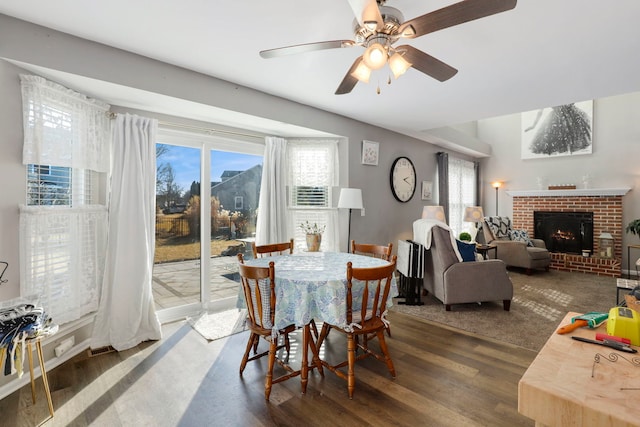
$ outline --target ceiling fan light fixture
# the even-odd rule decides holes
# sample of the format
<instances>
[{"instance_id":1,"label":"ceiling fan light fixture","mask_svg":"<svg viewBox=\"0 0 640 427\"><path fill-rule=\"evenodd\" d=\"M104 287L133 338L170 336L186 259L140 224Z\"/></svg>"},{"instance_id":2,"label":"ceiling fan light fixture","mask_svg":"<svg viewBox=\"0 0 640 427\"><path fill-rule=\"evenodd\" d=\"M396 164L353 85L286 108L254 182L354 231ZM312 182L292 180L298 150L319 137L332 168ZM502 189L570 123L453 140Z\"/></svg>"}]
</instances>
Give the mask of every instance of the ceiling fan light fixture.
<instances>
[{"instance_id":1,"label":"ceiling fan light fixture","mask_svg":"<svg viewBox=\"0 0 640 427\"><path fill-rule=\"evenodd\" d=\"M356 69L350 74L361 82L366 83L368 83L371 74L371 70L365 63L361 61L356 68Z\"/></svg>"},{"instance_id":2,"label":"ceiling fan light fixture","mask_svg":"<svg viewBox=\"0 0 640 427\"><path fill-rule=\"evenodd\" d=\"M378 43L372 43L366 50L363 56L363 60L368 68L374 70L382 68L386 64L388 55L386 48L382 44Z\"/></svg>"},{"instance_id":3,"label":"ceiling fan light fixture","mask_svg":"<svg viewBox=\"0 0 640 427\"><path fill-rule=\"evenodd\" d=\"M397 52L389 58L389 66L393 74L396 79L405 73L412 65L412 64L405 59L402 55Z\"/></svg>"}]
</instances>

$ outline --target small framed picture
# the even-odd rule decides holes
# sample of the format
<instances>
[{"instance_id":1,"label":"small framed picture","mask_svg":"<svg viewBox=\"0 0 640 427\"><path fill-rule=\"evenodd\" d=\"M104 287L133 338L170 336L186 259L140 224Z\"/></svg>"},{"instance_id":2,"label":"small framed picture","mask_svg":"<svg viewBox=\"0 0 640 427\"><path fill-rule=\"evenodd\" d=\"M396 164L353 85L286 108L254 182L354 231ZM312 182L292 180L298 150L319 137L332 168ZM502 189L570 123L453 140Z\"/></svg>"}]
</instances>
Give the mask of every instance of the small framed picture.
<instances>
[{"instance_id":1,"label":"small framed picture","mask_svg":"<svg viewBox=\"0 0 640 427\"><path fill-rule=\"evenodd\" d=\"M432 191L433 183L430 181L422 181L422 190L421 194L422 196L422 200L428 200L428 201L432 200Z\"/></svg>"},{"instance_id":2,"label":"small framed picture","mask_svg":"<svg viewBox=\"0 0 640 427\"><path fill-rule=\"evenodd\" d=\"M371 165L376 166L378 165L379 149L379 143L370 141L362 140L362 156L361 163L364 165Z\"/></svg>"}]
</instances>

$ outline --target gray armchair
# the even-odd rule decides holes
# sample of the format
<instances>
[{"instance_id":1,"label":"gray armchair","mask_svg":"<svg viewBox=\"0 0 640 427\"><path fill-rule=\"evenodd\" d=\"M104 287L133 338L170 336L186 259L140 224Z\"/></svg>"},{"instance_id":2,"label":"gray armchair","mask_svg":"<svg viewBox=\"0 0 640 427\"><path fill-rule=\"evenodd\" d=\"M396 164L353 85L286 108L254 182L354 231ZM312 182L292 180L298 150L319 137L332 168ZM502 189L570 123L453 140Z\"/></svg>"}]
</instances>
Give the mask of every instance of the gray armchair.
<instances>
[{"instance_id":1,"label":"gray armchair","mask_svg":"<svg viewBox=\"0 0 640 427\"><path fill-rule=\"evenodd\" d=\"M540 239L530 238L527 236L522 237L523 240L511 240L514 232L511 228L511 223L509 217L487 217L483 219L482 228L482 233L485 243L497 246L496 254L497 258L505 262L507 266L524 268L527 275L531 274L534 269L544 269L548 271L551 260L550 254L546 248L544 241ZM490 226L488 222L493 222L494 226ZM530 240L531 245L527 244Z\"/></svg>"},{"instance_id":2,"label":"gray armchair","mask_svg":"<svg viewBox=\"0 0 640 427\"><path fill-rule=\"evenodd\" d=\"M434 225L431 229L431 237L430 248L425 252L424 273L424 289L431 293L445 305L446 311L451 311L451 305L474 302L498 301L503 300L504 311L509 311L511 300L513 296L513 285L507 273L505 263L496 259L482 261L466 262L460 262L453 247L450 231L446 228Z\"/></svg>"}]
</instances>

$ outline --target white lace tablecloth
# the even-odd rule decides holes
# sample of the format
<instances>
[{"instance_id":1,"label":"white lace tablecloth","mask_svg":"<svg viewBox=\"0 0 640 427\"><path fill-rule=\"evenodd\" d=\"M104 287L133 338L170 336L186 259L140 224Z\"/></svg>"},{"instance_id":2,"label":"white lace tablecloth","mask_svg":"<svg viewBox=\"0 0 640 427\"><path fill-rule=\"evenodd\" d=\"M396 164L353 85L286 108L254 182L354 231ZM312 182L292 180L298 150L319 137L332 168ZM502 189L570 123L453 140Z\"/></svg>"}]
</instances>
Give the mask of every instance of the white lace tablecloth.
<instances>
[{"instance_id":1,"label":"white lace tablecloth","mask_svg":"<svg viewBox=\"0 0 640 427\"><path fill-rule=\"evenodd\" d=\"M275 262L276 299L275 330L281 329L291 324L302 327L313 319L317 322L325 322L343 327L347 327L346 312L346 264L351 261L354 268L364 268L385 265L387 261L371 257L347 253L325 252L308 252L289 255L285 255L255 259L244 261L248 265L266 267L271 260ZM394 276L386 307L392 306L392 298L398 295L397 286ZM361 302L354 299L353 304L354 309L361 307ZM239 305L245 305L241 295L239 300Z\"/></svg>"}]
</instances>

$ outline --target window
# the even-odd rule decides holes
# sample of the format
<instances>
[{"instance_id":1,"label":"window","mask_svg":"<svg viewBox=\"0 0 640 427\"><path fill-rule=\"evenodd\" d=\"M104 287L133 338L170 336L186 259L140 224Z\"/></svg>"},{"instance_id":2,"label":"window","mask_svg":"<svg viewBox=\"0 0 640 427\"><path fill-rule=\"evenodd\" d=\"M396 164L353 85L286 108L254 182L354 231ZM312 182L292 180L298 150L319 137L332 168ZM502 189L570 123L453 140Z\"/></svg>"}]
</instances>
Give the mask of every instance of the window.
<instances>
[{"instance_id":1,"label":"window","mask_svg":"<svg viewBox=\"0 0 640 427\"><path fill-rule=\"evenodd\" d=\"M455 231L457 235L470 225L463 223L464 213L465 207L476 205L476 180L475 165L473 162L449 156L448 169L449 177L448 181L449 189L449 226Z\"/></svg>"},{"instance_id":2,"label":"window","mask_svg":"<svg viewBox=\"0 0 640 427\"><path fill-rule=\"evenodd\" d=\"M97 203L96 197L98 193L97 186L101 175L95 171L52 166L28 164L27 169L27 205L31 206L38 205L56 205L77 206Z\"/></svg>"},{"instance_id":3,"label":"window","mask_svg":"<svg viewBox=\"0 0 640 427\"><path fill-rule=\"evenodd\" d=\"M290 140L288 144L289 170L289 207L294 227L294 239L296 248L305 248L306 237L299 225L307 221L327 228L321 244L324 249L332 249L335 243L332 237L335 226L335 209L331 209L332 191L333 186L337 185L337 174L338 162L336 141L302 141Z\"/></svg>"},{"instance_id":4,"label":"window","mask_svg":"<svg viewBox=\"0 0 640 427\"><path fill-rule=\"evenodd\" d=\"M244 209L243 204L243 196L235 196L234 201L234 206L235 210L242 210Z\"/></svg>"},{"instance_id":5,"label":"window","mask_svg":"<svg viewBox=\"0 0 640 427\"><path fill-rule=\"evenodd\" d=\"M39 77L21 75L23 102L24 145L23 162L26 166L27 193L25 206L20 206L20 239L21 295L38 295L43 306L56 323L62 324L97 310L104 267L107 221L107 208L101 203L98 184L105 181L109 162L108 147L110 123L106 113L109 106Z\"/></svg>"}]
</instances>

